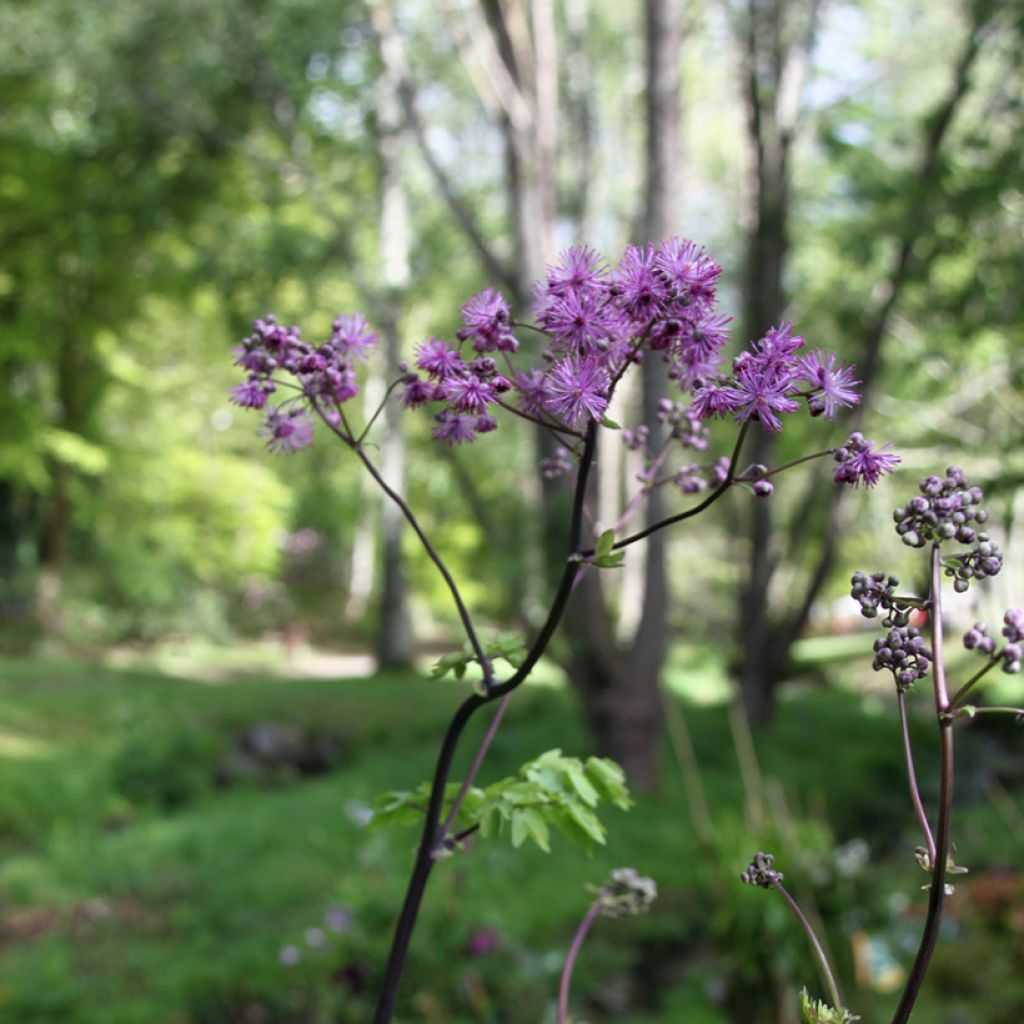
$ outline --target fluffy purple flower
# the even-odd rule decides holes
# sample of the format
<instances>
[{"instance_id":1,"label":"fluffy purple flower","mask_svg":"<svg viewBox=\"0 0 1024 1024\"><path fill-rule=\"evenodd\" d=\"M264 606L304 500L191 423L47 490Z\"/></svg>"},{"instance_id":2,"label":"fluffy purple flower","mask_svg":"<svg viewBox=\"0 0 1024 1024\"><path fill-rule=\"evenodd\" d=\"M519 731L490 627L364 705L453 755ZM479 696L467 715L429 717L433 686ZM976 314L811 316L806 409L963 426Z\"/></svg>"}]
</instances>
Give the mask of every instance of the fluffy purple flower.
<instances>
[{"instance_id":1,"label":"fluffy purple flower","mask_svg":"<svg viewBox=\"0 0 1024 1024\"><path fill-rule=\"evenodd\" d=\"M539 416L546 411L546 402L545 379L543 373L535 368L529 371L517 373L514 383L515 389L519 392L520 400L520 405L524 412L532 416Z\"/></svg>"},{"instance_id":2,"label":"fluffy purple flower","mask_svg":"<svg viewBox=\"0 0 1024 1024\"><path fill-rule=\"evenodd\" d=\"M471 374L463 377L451 375L441 384L440 391L443 398L447 400L456 412L475 414L483 413L489 403L494 401L496 397L494 387L489 383Z\"/></svg>"},{"instance_id":3,"label":"fluffy purple flower","mask_svg":"<svg viewBox=\"0 0 1024 1024\"><path fill-rule=\"evenodd\" d=\"M460 340L473 339L476 351L488 351L499 350L513 352L519 347L510 330L511 320L508 304L501 294L488 288L470 298L461 310L464 329L457 332Z\"/></svg>"},{"instance_id":4,"label":"fluffy purple flower","mask_svg":"<svg viewBox=\"0 0 1024 1024\"><path fill-rule=\"evenodd\" d=\"M887 444L877 449L857 431L848 438L847 444L835 451L835 458L839 465L832 476L836 483L845 483L856 486L863 482L866 487L873 487L878 483L882 476L893 471L900 460L898 456L890 452L891 444Z\"/></svg>"},{"instance_id":5,"label":"fluffy purple flower","mask_svg":"<svg viewBox=\"0 0 1024 1024\"><path fill-rule=\"evenodd\" d=\"M721 266L705 252L703 248L689 240L673 237L661 243L655 256L654 263L675 288L680 297L691 302L703 302L714 298L716 281L721 272Z\"/></svg>"},{"instance_id":6,"label":"fluffy purple flower","mask_svg":"<svg viewBox=\"0 0 1024 1024\"><path fill-rule=\"evenodd\" d=\"M551 370L547 377L545 385L547 409L559 417L575 429L581 429L588 419L600 421L608 406L607 390L609 386L609 376L594 357L579 357L570 355Z\"/></svg>"},{"instance_id":7,"label":"fluffy purple flower","mask_svg":"<svg viewBox=\"0 0 1024 1024\"><path fill-rule=\"evenodd\" d=\"M436 378L443 379L453 374L462 374L465 370L465 364L460 354L441 339L431 338L421 344L417 349L415 362L419 368Z\"/></svg>"},{"instance_id":8,"label":"fluffy purple flower","mask_svg":"<svg viewBox=\"0 0 1024 1024\"><path fill-rule=\"evenodd\" d=\"M561 297L555 298L539 316L540 325L550 332L556 345L566 347L572 351L584 354L592 350L593 346L614 331L616 318L614 312L600 295L568 291Z\"/></svg>"},{"instance_id":9,"label":"fluffy purple flower","mask_svg":"<svg viewBox=\"0 0 1024 1024\"><path fill-rule=\"evenodd\" d=\"M613 293L617 295L620 307L636 324L645 324L662 311L669 297L669 290L663 275L655 266L656 249L649 245L643 248L631 244L626 250L614 274Z\"/></svg>"},{"instance_id":10,"label":"fluffy purple flower","mask_svg":"<svg viewBox=\"0 0 1024 1024\"><path fill-rule=\"evenodd\" d=\"M716 381L709 381L696 388L690 412L696 419L701 420L714 417L719 417L735 411L738 406L735 398L732 389Z\"/></svg>"},{"instance_id":11,"label":"fluffy purple flower","mask_svg":"<svg viewBox=\"0 0 1024 1024\"><path fill-rule=\"evenodd\" d=\"M437 440L443 440L450 444L474 441L477 430L477 424L476 417L444 411L436 417L437 425L432 432L432 437Z\"/></svg>"},{"instance_id":12,"label":"fluffy purple flower","mask_svg":"<svg viewBox=\"0 0 1024 1024\"><path fill-rule=\"evenodd\" d=\"M735 419L740 422L757 418L768 432L779 432L783 427L778 415L798 411L799 404L785 393L791 382L788 376L777 374L758 360L752 359L740 367L734 385L726 389L729 399L733 402Z\"/></svg>"},{"instance_id":13,"label":"fluffy purple flower","mask_svg":"<svg viewBox=\"0 0 1024 1024\"><path fill-rule=\"evenodd\" d=\"M275 385L269 380L262 382L251 378L244 383L229 389L230 401L244 408L261 409L266 404L269 394L275 390Z\"/></svg>"},{"instance_id":14,"label":"fluffy purple flower","mask_svg":"<svg viewBox=\"0 0 1024 1024\"><path fill-rule=\"evenodd\" d=\"M340 355L349 359L362 360L366 358L378 343L379 336L370 326L362 314L357 313L350 316L340 316L334 320L332 326L331 343Z\"/></svg>"},{"instance_id":15,"label":"fluffy purple flower","mask_svg":"<svg viewBox=\"0 0 1024 1024\"><path fill-rule=\"evenodd\" d=\"M829 420L834 418L837 407L849 407L859 403L860 399L855 389L860 382L853 378L853 368L837 361L835 353L824 353L819 349L799 358L796 371L797 378L806 382L819 393L809 400L811 415L822 414Z\"/></svg>"},{"instance_id":16,"label":"fluffy purple flower","mask_svg":"<svg viewBox=\"0 0 1024 1024\"><path fill-rule=\"evenodd\" d=\"M588 246L580 244L560 253L556 263L547 267L546 280L541 292L551 296L563 296L569 293L583 295L603 287L607 273L599 254Z\"/></svg>"},{"instance_id":17,"label":"fluffy purple flower","mask_svg":"<svg viewBox=\"0 0 1024 1024\"><path fill-rule=\"evenodd\" d=\"M277 406L269 411L263 428L259 431L259 435L267 438L266 447L273 452L292 453L309 446L313 439L313 423L304 410L294 407L287 410Z\"/></svg>"}]
</instances>

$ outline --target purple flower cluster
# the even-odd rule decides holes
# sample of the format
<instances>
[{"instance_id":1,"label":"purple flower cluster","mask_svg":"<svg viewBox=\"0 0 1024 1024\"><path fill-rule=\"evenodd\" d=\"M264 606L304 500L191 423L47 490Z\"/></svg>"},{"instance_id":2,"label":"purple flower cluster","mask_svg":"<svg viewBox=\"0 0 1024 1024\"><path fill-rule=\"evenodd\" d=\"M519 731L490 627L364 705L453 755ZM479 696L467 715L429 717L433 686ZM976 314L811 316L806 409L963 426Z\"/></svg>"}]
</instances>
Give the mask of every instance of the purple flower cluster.
<instances>
[{"instance_id":1,"label":"purple flower cluster","mask_svg":"<svg viewBox=\"0 0 1024 1024\"><path fill-rule=\"evenodd\" d=\"M592 424L604 420L616 383L630 366L650 358L661 359L680 396L664 400L658 414L673 444L703 452L708 443L707 419L729 415L739 422L758 421L768 432L781 430L781 416L796 412L804 399L811 414L829 417L858 401L853 371L827 351L802 352L804 341L787 322L773 328L722 369L730 319L718 309L716 290L722 267L701 247L687 239L671 238L657 245L628 246L616 265L607 265L592 248L578 245L562 253L534 288L534 328L549 339L539 368L514 365L520 344L508 301L490 287L470 298L461 309L461 325L453 339L431 338L418 345L411 366L403 366L397 397L405 408L429 407L434 417L433 437L451 444L468 442L497 428L496 409L505 406L560 433L568 446ZM232 400L243 407L267 411L263 433L273 451L295 451L311 439L310 413L319 415L336 429L348 429L341 406L359 393L356 369L374 349L378 337L360 314L336 318L329 339L317 347L303 340L297 327L284 327L270 315L259 321L235 353L248 378L231 391ZM895 461L895 455L850 452L851 463L836 479L871 483ZM715 468L686 465L670 476L686 490L703 489L719 474ZM649 465L661 460L647 449L652 432L644 426L623 434L628 445L645 453ZM295 391L282 405L267 408L271 395L284 385ZM772 490L766 481L758 493Z\"/></svg>"},{"instance_id":2,"label":"purple flower cluster","mask_svg":"<svg viewBox=\"0 0 1024 1024\"><path fill-rule=\"evenodd\" d=\"M899 457L890 451L891 445L887 444L877 449L858 432L852 433L844 445L834 451L835 461L839 464L833 475L834 482L856 486L861 483L868 487L875 486L884 475L893 471L900 461Z\"/></svg>"},{"instance_id":3,"label":"purple flower cluster","mask_svg":"<svg viewBox=\"0 0 1024 1024\"><path fill-rule=\"evenodd\" d=\"M918 679L927 676L930 666L930 658L925 642L917 628L908 625L892 627L885 637L878 638L874 643L875 654L872 666L875 671L888 669L892 672L898 688L902 691L913 685Z\"/></svg>"},{"instance_id":4,"label":"purple flower cluster","mask_svg":"<svg viewBox=\"0 0 1024 1024\"><path fill-rule=\"evenodd\" d=\"M991 658L999 657L1002 661L1002 671L1009 674L1015 674L1020 672L1024 655L1024 609L1010 609L1005 613L1002 633L1006 640L1004 647L996 652L996 639L989 635L987 625L979 621L963 635L964 647Z\"/></svg>"},{"instance_id":5,"label":"purple flower cluster","mask_svg":"<svg viewBox=\"0 0 1024 1024\"><path fill-rule=\"evenodd\" d=\"M255 322L253 332L235 349L236 361L247 373L247 381L230 390L232 401L245 408L263 409L282 376L291 378L290 385L297 390L296 396L268 410L261 435L267 437L267 447L273 451L294 452L312 443L312 423L306 411L311 408L323 414L337 413L337 408L357 394L355 363L365 360L376 345L379 338L359 313L349 317L339 317L333 322L330 340L317 347L303 340L298 327L283 327L272 314Z\"/></svg>"}]
</instances>

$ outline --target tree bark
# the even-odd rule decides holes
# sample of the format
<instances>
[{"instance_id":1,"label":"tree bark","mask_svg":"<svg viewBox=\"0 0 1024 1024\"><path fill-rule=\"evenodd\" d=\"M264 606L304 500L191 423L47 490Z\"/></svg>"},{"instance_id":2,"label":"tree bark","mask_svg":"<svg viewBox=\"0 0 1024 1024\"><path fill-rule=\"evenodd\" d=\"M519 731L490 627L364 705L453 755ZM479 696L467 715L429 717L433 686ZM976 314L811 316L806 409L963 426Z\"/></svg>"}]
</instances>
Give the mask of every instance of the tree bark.
<instances>
[{"instance_id":1,"label":"tree bark","mask_svg":"<svg viewBox=\"0 0 1024 1024\"><path fill-rule=\"evenodd\" d=\"M383 294L378 315L383 340L386 384L398 378L401 358L401 308L409 285L409 218L401 168L401 134L403 118L400 90L403 71L401 57L388 12L380 5L373 10L374 27L378 34L383 67L376 84L376 103L380 185L380 248ZM402 554L403 517L399 508L389 501L381 504L381 586L376 644L377 661L380 668L406 668L412 661L413 640L407 605L407 591ZM383 475L397 491L404 492L405 448L400 411L395 401L387 401L384 413L385 426L381 464Z\"/></svg>"}]
</instances>

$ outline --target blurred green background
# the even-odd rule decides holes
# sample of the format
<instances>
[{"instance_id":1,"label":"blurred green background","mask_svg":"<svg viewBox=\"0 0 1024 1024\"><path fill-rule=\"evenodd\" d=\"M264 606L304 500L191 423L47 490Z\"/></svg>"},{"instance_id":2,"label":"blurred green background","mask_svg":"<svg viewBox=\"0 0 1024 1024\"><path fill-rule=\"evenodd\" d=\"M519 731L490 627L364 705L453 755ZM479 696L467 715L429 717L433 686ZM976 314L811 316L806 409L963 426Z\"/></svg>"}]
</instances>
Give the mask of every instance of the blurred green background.
<instances>
[{"instance_id":1,"label":"blurred green background","mask_svg":"<svg viewBox=\"0 0 1024 1024\"><path fill-rule=\"evenodd\" d=\"M440 733L463 687L425 679L427 665L463 639L441 580L348 454L326 436L294 458L264 452L254 417L228 403L234 345L268 310L317 339L340 312L364 311L386 338L356 406L372 412L399 360L428 335L452 336L465 298L492 285L525 312L530 282L558 248L585 241L614 259L626 243L678 233L704 243L723 265L722 306L735 317L736 346L785 316L810 340L858 364L866 399L855 419L793 423L766 462L839 444L855 426L899 449L902 470L874 492L836 501L826 468L804 467L780 481L769 512L740 492L667 538L665 599L651 602L641 558L605 589L600 622L574 623L509 713L484 774L495 780L545 749L613 749L640 784L638 807L610 821L610 844L592 857L562 846L551 856L480 844L435 872L403 992L403 1022L552 1022L560 961L593 884L624 863L658 879L663 898L648 918L599 924L585 946L573 991L578 1014L588 1021L790 1024L799 985L818 986L800 933L768 895L733 883L755 849L774 848L793 888L824 924L852 1005L869 1021L886 1019L918 935L924 902L889 686L869 671L871 638L846 595L852 570L887 568L920 588L923 570L890 531L890 511L927 474L958 463L984 487L1006 564L1001 577L950 602L951 629L1024 602L1024 322L1019 275L1024 257L1024 14L1017 3L775 0L711 3L506 0L378 3L313 0L8 0L0 6L0 1021L259 1024L366 1021L416 837L364 831L372 796L426 779ZM548 592L542 553L554 527L543 511L535 436L512 422L468 449L439 449L425 415L410 411L377 435L388 476L401 482L487 634L534 629ZM962 734L955 839L966 866L915 1022L1018 1022L1024 1014L1024 820L1019 803L1024 762L1013 721L978 719ZM610 733L579 665L595 661L594 633L614 638L616 706L645 709L641 749ZM602 454L602 510L623 504L640 463L610 444ZM935 799L933 733L924 692L913 709L926 801ZM667 655L640 671L643 629L657 603ZM643 405L627 393L615 415L634 426ZM971 664L953 641L954 671ZM1020 704L1012 679L997 695Z\"/></svg>"}]
</instances>

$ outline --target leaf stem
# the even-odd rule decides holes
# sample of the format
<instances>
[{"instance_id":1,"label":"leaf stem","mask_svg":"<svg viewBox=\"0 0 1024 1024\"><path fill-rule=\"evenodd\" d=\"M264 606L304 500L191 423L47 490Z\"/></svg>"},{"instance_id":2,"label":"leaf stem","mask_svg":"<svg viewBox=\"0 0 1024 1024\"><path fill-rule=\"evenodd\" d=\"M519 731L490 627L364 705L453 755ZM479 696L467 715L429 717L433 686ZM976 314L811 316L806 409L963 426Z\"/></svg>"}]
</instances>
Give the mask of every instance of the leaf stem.
<instances>
[{"instance_id":1,"label":"leaf stem","mask_svg":"<svg viewBox=\"0 0 1024 1024\"><path fill-rule=\"evenodd\" d=\"M964 698L969 692L999 661L998 655L993 655L986 664L971 677L953 696L950 701L948 710L952 712L958 709Z\"/></svg>"}]
</instances>

